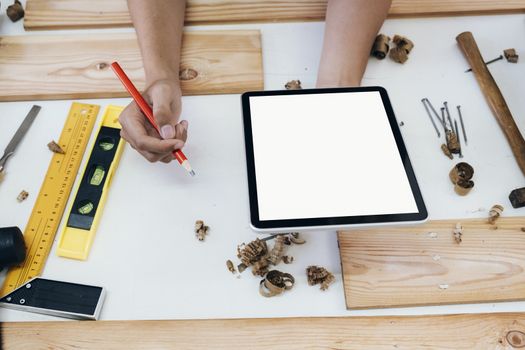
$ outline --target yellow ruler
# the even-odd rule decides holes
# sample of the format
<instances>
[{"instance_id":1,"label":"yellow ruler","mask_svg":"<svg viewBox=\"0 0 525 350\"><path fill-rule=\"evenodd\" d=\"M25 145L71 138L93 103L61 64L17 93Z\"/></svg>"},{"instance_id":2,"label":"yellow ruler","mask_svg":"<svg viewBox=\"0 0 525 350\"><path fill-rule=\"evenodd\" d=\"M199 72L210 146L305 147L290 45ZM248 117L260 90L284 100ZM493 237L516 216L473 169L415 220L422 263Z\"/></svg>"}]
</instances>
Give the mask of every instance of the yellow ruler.
<instances>
[{"instance_id":1,"label":"yellow ruler","mask_svg":"<svg viewBox=\"0 0 525 350\"><path fill-rule=\"evenodd\" d=\"M125 142L120 136L121 127L117 119L124 108L110 105L106 109L99 126L88 161L75 191L75 198L68 211L68 216L58 242L57 252L58 256L82 260L87 259L105 204L111 183L112 177L118 166Z\"/></svg>"},{"instance_id":2,"label":"yellow ruler","mask_svg":"<svg viewBox=\"0 0 525 350\"><path fill-rule=\"evenodd\" d=\"M52 246L56 232L60 223L62 215L78 171L100 107L96 105L89 104L73 103L68 115L58 143L66 154L55 153L52 158L32 212L24 232L24 239L27 251L26 258L22 265L10 268L8 272L3 286L0 292L0 296L4 296L30 280L40 275L42 271Z\"/></svg>"}]
</instances>

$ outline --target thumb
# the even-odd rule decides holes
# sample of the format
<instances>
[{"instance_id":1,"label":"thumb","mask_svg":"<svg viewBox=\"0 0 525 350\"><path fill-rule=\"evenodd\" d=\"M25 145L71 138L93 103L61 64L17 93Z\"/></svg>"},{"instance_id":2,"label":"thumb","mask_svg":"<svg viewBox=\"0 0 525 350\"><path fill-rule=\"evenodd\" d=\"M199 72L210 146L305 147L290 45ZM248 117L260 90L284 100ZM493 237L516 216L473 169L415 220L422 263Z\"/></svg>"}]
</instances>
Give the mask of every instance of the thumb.
<instances>
[{"instance_id":1,"label":"thumb","mask_svg":"<svg viewBox=\"0 0 525 350\"><path fill-rule=\"evenodd\" d=\"M162 91L156 91L152 94L153 114L159 128L160 136L164 139L171 139L175 138L176 134L175 126L178 121L178 116L171 108L171 103L172 98L165 93L166 92Z\"/></svg>"}]
</instances>

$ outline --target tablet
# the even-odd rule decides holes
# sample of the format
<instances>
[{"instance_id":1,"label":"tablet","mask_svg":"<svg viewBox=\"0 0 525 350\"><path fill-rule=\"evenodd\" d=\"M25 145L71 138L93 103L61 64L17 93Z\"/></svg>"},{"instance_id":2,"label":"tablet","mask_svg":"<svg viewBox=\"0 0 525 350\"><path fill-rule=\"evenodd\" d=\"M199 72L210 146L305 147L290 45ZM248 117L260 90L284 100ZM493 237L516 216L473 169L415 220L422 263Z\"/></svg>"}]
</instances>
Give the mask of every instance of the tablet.
<instances>
[{"instance_id":1,"label":"tablet","mask_svg":"<svg viewBox=\"0 0 525 350\"><path fill-rule=\"evenodd\" d=\"M427 217L427 211L392 108L386 90L380 87L364 87L248 92L242 95L242 100L251 225L256 231L269 232L327 228L345 228L357 225L389 224L424 221Z\"/></svg>"}]
</instances>

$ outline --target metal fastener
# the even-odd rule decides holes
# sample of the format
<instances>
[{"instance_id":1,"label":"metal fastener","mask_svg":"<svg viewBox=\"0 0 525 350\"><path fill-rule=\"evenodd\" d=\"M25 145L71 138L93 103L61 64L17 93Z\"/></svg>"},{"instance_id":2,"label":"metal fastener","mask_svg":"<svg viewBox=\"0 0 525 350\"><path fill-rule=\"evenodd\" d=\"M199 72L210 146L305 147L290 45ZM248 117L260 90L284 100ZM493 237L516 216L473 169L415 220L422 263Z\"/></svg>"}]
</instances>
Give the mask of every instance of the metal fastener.
<instances>
[{"instance_id":1,"label":"metal fastener","mask_svg":"<svg viewBox=\"0 0 525 350\"><path fill-rule=\"evenodd\" d=\"M429 109L426 103L425 104L426 99L424 97L421 101L424 107L431 122L437 134L438 138L440 138L440 133L437 127ZM438 119L439 121L439 118Z\"/></svg>"},{"instance_id":2,"label":"metal fastener","mask_svg":"<svg viewBox=\"0 0 525 350\"><path fill-rule=\"evenodd\" d=\"M460 121L461 129L462 129L462 133L464 138L465 144L466 145L468 144L467 139L466 132L462 116L461 110L461 106L459 105L458 104L457 108Z\"/></svg>"},{"instance_id":3,"label":"metal fastener","mask_svg":"<svg viewBox=\"0 0 525 350\"><path fill-rule=\"evenodd\" d=\"M490 60L486 62L485 61L485 65L488 65L497 61L502 60L504 56L502 55L500 55L500 56L494 59ZM472 68L470 68L466 70L465 73L473 71L472 70Z\"/></svg>"}]
</instances>

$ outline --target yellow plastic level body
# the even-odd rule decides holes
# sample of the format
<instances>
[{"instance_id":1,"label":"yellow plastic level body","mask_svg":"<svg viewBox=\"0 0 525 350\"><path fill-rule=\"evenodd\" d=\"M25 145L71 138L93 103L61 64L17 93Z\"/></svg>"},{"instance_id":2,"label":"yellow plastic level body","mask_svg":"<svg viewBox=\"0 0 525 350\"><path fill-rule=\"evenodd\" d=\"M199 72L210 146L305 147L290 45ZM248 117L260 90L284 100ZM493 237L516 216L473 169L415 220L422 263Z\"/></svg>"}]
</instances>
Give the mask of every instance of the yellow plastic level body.
<instances>
[{"instance_id":1,"label":"yellow plastic level body","mask_svg":"<svg viewBox=\"0 0 525 350\"><path fill-rule=\"evenodd\" d=\"M106 180L103 186L101 197L96 210L90 230L86 230L67 226L67 220L65 223L58 244L57 251L57 255L63 257L81 260L86 260L92 245L98 225L101 219L109 190L112 180L113 175L117 168L126 142L120 137L116 152L110 167L106 174ZM102 127L109 127L121 129L118 118L124 107L110 105L106 108L97 132L97 137ZM82 182L82 180L87 169L85 168L77 185L75 191L75 199ZM90 158L96 144L94 144L88 159ZM68 213L71 213L72 208L74 201L69 208Z\"/></svg>"}]
</instances>

